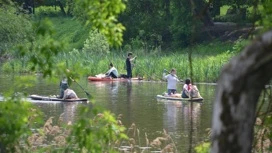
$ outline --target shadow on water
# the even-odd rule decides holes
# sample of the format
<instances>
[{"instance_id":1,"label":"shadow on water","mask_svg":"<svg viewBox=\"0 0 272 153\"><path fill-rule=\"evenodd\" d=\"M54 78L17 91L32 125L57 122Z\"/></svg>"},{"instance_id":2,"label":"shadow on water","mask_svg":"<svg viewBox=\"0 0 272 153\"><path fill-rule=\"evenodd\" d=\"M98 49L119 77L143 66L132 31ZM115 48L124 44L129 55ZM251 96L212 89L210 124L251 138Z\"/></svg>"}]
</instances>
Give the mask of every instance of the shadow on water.
<instances>
[{"instance_id":1,"label":"shadow on water","mask_svg":"<svg viewBox=\"0 0 272 153\"><path fill-rule=\"evenodd\" d=\"M215 85L199 84L198 87L204 99L203 103L172 101L158 101L156 95L166 91L166 82L152 82L134 81L130 83L125 81L121 82L88 82L86 78L85 78L78 81L82 86L87 91L95 98L96 105L102 106L117 115L122 113L122 123L128 128L134 123L140 131L139 136L141 145L145 145L145 132L150 141L161 135L163 128L168 132L175 143L178 152L193 152L193 147L206 138L208 134L206 129L211 127L212 109L212 103L214 95ZM35 103L47 117L53 116L55 121L57 122L60 116L66 122L74 122L77 118L77 108L82 103ZM47 95L54 95L59 93L58 84L42 80L42 78L37 77L38 80L34 86L22 89L18 88L17 91L23 90L30 94ZM14 82L9 76L0 75L0 85L1 83L0 93L7 91ZM76 91L79 97L86 98L85 92L75 84L70 87ZM183 84L178 84L178 91L180 91Z\"/></svg>"}]
</instances>

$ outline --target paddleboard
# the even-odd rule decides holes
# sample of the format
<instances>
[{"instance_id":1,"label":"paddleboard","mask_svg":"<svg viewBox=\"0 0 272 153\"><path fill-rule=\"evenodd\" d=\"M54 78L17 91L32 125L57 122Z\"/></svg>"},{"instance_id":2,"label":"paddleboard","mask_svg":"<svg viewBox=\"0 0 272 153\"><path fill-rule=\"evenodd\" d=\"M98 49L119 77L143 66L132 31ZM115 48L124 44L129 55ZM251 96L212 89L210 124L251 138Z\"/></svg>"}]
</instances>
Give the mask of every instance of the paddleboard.
<instances>
[{"instance_id":1,"label":"paddleboard","mask_svg":"<svg viewBox=\"0 0 272 153\"><path fill-rule=\"evenodd\" d=\"M71 99L60 99L56 97L45 96L35 95L31 95L28 97L32 100L47 101L52 101L67 102L87 102L88 100L87 98Z\"/></svg>"},{"instance_id":2,"label":"paddleboard","mask_svg":"<svg viewBox=\"0 0 272 153\"><path fill-rule=\"evenodd\" d=\"M168 96L158 95L156 96L158 100L159 99L171 100L180 101L202 101L205 99L201 98L191 98L193 99L189 98L182 98L178 96L177 97L173 96Z\"/></svg>"}]
</instances>

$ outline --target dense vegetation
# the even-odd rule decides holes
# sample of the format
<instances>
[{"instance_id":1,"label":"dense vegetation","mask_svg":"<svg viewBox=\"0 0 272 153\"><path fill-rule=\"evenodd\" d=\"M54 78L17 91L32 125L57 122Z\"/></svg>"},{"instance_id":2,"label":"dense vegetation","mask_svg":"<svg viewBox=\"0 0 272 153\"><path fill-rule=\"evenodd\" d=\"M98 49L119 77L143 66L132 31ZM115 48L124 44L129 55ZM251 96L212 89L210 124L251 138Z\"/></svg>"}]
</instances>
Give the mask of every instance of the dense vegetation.
<instances>
[{"instance_id":1,"label":"dense vegetation","mask_svg":"<svg viewBox=\"0 0 272 153\"><path fill-rule=\"evenodd\" d=\"M148 80L157 80L161 79L161 73L163 69L177 68L179 77L183 79L189 77L189 69L188 54L193 50L194 64L195 66L193 71L195 76L193 79L198 82L216 82L218 75L223 64L231 58L243 45L244 41L239 39L235 42L233 47L233 42L222 42L215 40L210 43L195 43L194 47L189 47L173 49L165 48L158 46L147 45L144 41L137 36L130 39L131 41L118 48L111 48L105 37L101 33L94 30L90 34L88 31L88 26L83 26L81 21L68 16L66 17L61 14L60 9L54 9L54 7L46 6L43 6L36 8L36 14L32 17L33 19L25 19L26 23L32 20L37 23L34 28L41 28L40 24L48 24L48 27L51 27L52 38L36 37L35 41L33 40L34 34L28 35L25 39L31 42L25 42L24 47L25 49L23 58L16 58L21 56L18 52L18 48L13 48L14 52L3 52L3 57L9 57L9 61L3 63L1 70L6 73L23 72L23 73L40 72L35 70L35 68L31 63L27 62L37 55L30 50L30 49L42 43L53 41L60 42L65 42L64 46L59 48L59 54L52 56L52 61L56 61L59 63L59 67L64 68L65 66L71 70L75 70L81 67L82 75L85 76L98 74L106 71L110 62L113 62L120 72L121 73L125 73L124 66L124 62L127 52L131 51L139 57L136 62L133 73L134 76L142 76ZM42 18L50 18L50 22L43 23ZM31 29L32 25L29 25L29 29ZM79 58L81 62L78 62ZM96 66L91 66L95 64Z\"/></svg>"},{"instance_id":2,"label":"dense vegetation","mask_svg":"<svg viewBox=\"0 0 272 153\"><path fill-rule=\"evenodd\" d=\"M120 72L124 73L124 60L129 50L139 57L135 63L133 73L148 79L157 80L161 78L161 73L163 69L177 68L179 78L193 77L194 82L216 82L222 65L243 48L247 41L242 39L234 39L237 41L223 42L216 40L203 42L202 30L213 25L215 21L230 21L237 22L241 25L251 23L264 26L264 30L271 27L271 2L263 0L263 8L253 1L226 0L210 2L204 1L195 1L177 0L171 1L167 0L157 1L152 0L142 1L128 0L125 5L121 0L111 0L101 4L98 0L91 1L85 0L69 1L57 1L58 7L52 7L56 3L52 0L44 2L38 1L31 5L30 0L26 0L24 4L19 0L14 3L7 0L0 3L0 52L1 72L12 73L24 72L31 73L39 72L47 76L53 76L62 73L68 68L72 70L72 75L79 77L79 74L85 76L98 74L107 70L109 62L113 62ZM114 147L107 145L125 138L124 129L113 115L106 111L94 110L91 115L93 120L88 119L85 115L92 112L87 108L83 106L80 121L72 127L66 127L71 137L57 137L61 148L62 140L67 138L68 147L61 150L76 151L112 151ZM31 138L43 138L52 131L36 128L42 124L31 125L28 119L32 119L39 114L32 106L21 104L20 96L13 92L6 97L12 97L1 104L0 111L0 121L1 125L0 142L0 149L6 151L13 152L24 144L25 151L32 151L43 152L32 145ZM86 140L96 141L100 140L98 145L87 144ZM190 65L188 58L192 57L193 69L189 69ZM117 16L121 13L119 20L123 24L117 23ZM225 6L232 8L227 11L222 10ZM31 134L31 128L39 129ZM16 118L11 123L9 118ZM85 6L93 6L90 10ZM220 11L228 12L223 15ZM211 40L214 35L206 39ZM50 152L50 147L45 149ZM48 126L52 126L49 121Z\"/></svg>"},{"instance_id":3,"label":"dense vegetation","mask_svg":"<svg viewBox=\"0 0 272 153\"><path fill-rule=\"evenodd\" d=\"M10 62L4 62L1 68L3 72L37 72L36 69L45 63L40 63L37 67L27 61L33 61L39 52L43 54L42 48L51 52L49 58L45 55L40 58L47 59L46 63L50 63L49 61L55 61L71 69L77 69L75 66L81 67L84 76L97 74L105 71L108 67L109 62L113 62L120 72L124 73L123 64L127 52L131 51L139 57L133 72L135 76L142 76L147 79L158 80L163 69L167 69L176 68L179 73L179 77L184 78L189 77L189 69L188 54L192 51L195 58L192 64L197 65L193 70L195 77L193 79L199 82L215 82L223 64L241 48L241 39L238 39L236 46L232 46L233 40L237 40L237 36L230 42L207 38L213 43L206 42L202 43L201 29L213 25L212 17L216 21L221 21L217 18L224 17L229 18L232 22L233 16L228 17L230 10L237 17L242 17L239 10L255 6L248 2L246 7L239 2L233 1L232 5L227 1L220 2L220 4L208 2L196 2L192 4L176 1L161 1L157 3L150 1L139 2L127 1L125 11L119 16L119 20L125 25L126 29L124 32L124 44L120 47L112 47L112 42L122 43L121 35L114 38L112 32L105 30L101 30L95 35L88 32L92 24L101 28L101 22L88 16L88 10L80 9L80 5L87 5L88 1L79 2L64 1L60 3L56 3L53 1L39 2L35 2L35 9L15 9L9 6L2 7L3 13L14 15L9 18L19 21L15 26L12 32L20 30L22 34L19 33L13 34L9 34L10 39L3 39L1 47L1 62L8 58ZM248 11L245 18L241 20L245 23L254 22L250 18L254 12ZM58 53L54 52L50 48L46 48L44 44L52 44L53 41ZM191 5L196 10L195 14L189 14L183 12L190 12ZM116 24L115 32L123 29L121 24ZM110 9L105 6L94 5L93 8ZM198 16L203 11L207 13L199 20ZM90 18L91 20L87 26L83 25L85 21ZM10 27L15 22L7 22L6 27ZM125 7L121 5L120 10L114 13L120 13ZM28 15L24 13L28 11L30 13L35 12L35 15ZM46 31L44 25L48 25L51 29ZM15 1L20 5L25 6L21 1ZM7 28L3 28L3 37L5 34ZM91 67L95 63L99 63L97 67ZM47 64L47 69L43 70L48 71L51 66ZM19 49L13 47L22 44ZM33 31L40 31L37 36ZM43 21L46 17L51 19L50 20ZM114 26L116 22L114 18L112 22ZM105 27L112 26L108 22ZM226 5L231 6L228 10ZM103 15L98 18L104 19ZM32 6L30 2L26 5ZM41 50L35 52L32 50ZM81 62L75 62L80 59ZM13 14L17 11L17 15ZM212 59L209 55L213 55ZM4 21L4 14L2 16Z\"/></svg>"}]
</instances>

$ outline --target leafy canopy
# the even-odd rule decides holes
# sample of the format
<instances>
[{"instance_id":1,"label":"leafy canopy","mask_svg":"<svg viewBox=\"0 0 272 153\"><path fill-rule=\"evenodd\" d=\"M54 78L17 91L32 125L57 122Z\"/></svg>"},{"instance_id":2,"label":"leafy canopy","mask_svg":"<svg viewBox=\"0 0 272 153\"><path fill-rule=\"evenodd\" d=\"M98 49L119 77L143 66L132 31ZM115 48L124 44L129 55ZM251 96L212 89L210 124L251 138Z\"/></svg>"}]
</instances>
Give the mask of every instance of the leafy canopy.
<instances>
[{"instance_id":1,"label":"leafy canopy","mask_svg":"<svg viewBox=\"0 0 272 153\"><path fill-rule=\"evenodd\" d=\"M86 20L86 24L91 26L94 30L96 27L99 31L99 32L106 36L107 39L110 45L115 46L119 46L122 44L123 38L123 32L125 28L122 24L117 22L117 17L120 13L124 11L126 7L122 0L108 0L104 1L98 0L76 0L75 2L74 15L75 15L79 18Z\"/></svg>"}]
</instances>

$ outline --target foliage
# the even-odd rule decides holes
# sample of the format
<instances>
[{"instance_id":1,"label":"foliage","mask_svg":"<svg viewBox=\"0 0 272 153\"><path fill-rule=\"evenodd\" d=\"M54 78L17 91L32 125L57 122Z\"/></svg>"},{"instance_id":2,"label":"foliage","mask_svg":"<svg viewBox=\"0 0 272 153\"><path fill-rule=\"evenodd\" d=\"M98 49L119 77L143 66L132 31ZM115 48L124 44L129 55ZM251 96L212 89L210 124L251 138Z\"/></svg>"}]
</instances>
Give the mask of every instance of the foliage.
<instances>
[{"instance_id":1,"label":"foliage","mask_svg":"<svg viewBox=\"0 0 272 153\"><path fill-rule=\"evenodd\" d=\"M127 29L124 33L124 39L126 44L135 42L135 39L141 43L141 47L145 48L147 52L150 49L155 48L161 46L163 41L170 41L170 37L168 40L166 37L166 33L170 33L169 32L168 26L170 17L168 19L166 16L166 11L170 16L169 12L169 8L168 4L165 4L165 10L162 9L164 1L156 1L152 0L142 1L135 1L129 0L126 2L127 8L124 13L120 14L120 21L124 24Z\"/></svg>"},{"instance_id":2,"label":"foliage","mask_svg":"<svg viewBox=\"0 0 272 153\"><path fill-rule=\"evenodd\" d=\"M257 25L262 26L263 26L263 31L267 31L267 30L271 29L272 25L272 1L268 0L264 0L262 1L263 9L262 11L261 9L261 17L262 17L258 22L257 20Z\"/></svg>"},{"instance_id":3,"label":"foliage","mask_svg":"<svg viewBox=\"0 0 272 153\"><path fill-rule=\"evenodd\" d=\"M90 108L87 104L79 108L80 115L76 122L72 122L71 120L64 120L66 114L62 113L56 121L53 121L54 117L50 117L42 124L36 126L34 130L20 140L26 141L28 144L24 149L25 152L98 152L120 152L124 151L139 152L149 152L154 151L171 152L175 153L178 152L174 142L169 133L165 130L159 132L159 136L150 141L148 133L144 133L145 141L141 143L141 134L135 123L132 123L130 127L126 129L122 123L122 114L120 114L116 117L108 111L104 111L103 113L99 113L98 109Z\"/></svg>"},{"instance_id":4,"label":"foliage","mask_svg":"<svg viewBox=\"0 0 272 153\"><path fill-rule=\"evenodd\" d=\"M195 149L196 153L209 153L210 151L210 144L211 146L210 142L206 142L202 143L196 146Z\"/></svg>"},{"instance_id":5,"label":"foliage","mask_svg":"<svg viewBox=\"0 0 272 153\"><path fill-rule=\"evenodd\" d=\"M193 24L192 19L193 19L193 15L191 11L192 9L189 1L181 3L178 1L174 1L173 12L174 16L173 18L173 22L171 25L171 32L173 36L174 45L173 43L174 48L179 48L179 46L188 46L188 45L190 41L190 37L192 34L192 28ZM184 13L186 12L191 12L189 13ZM184 15L179 15L182 14ZM180 9L181 8L183 9Z\"/></svg>"},{"instance_id":6,"label":"foliage","mask_svg":"<svg viewBox=\"0 0 272 153\"><path fill-rule=\"evenodd\" d=\"M57 75L62 75L66 73L62 71L69 68L75 77L83 76L96 75L107 71L109 63L112 62L118 70L120 74L126 74L126 70L124 68L126 52L111 52L107 54L92 54L76 49L71 51L61 53L54 58L54 61L59 64L55 64L58 70ZM222 66L232 57L238 53L237 49L242 48L246 42L244 41L238 41L234 48L232 44L216 42L212 43L195 45L193 55L192 53L193 61L193 70L195 77L191 78L196 82L216 82ZM157 50L150 50L148 54L144 49L133 50L133 54L138 56L138 57L133 69L133 76L143 76L147 80L160 80L163 69L177 68L178 76L183 79L189 77L188 48L187 48L171 54L166 54ZM26 64L23 69L21 59L17 59L9 62L5 63L3 69L10 72L20 72L20 70L30 70L31 65Z\"/></svg>"},{"instance_id":7,"label":"foliage","mask_svg":"<svg viewBox=\"0 0 272 153\"><path fill-rule=\"evenodd\" d=\"M272 133L271 129L272 123L272 115L271 117L272 109L272 103L271 87L267 86L265 87L267 88L263 89L262 94L260 97L258 105L258 109L256 113L256 119L254 127L254 136L253 151L256 152L271 152L272 148L271 146L272 138Z\"/></svg>"},{"instance_id":8,"label":"foliage","mask_svg":"<svg viewBox=\"0 0 272 153\"><path fill-rule=\"evenodd\" d=\"M74 125L68 140L69 146L67 151L70 152L78 151L81 152L85 150L88 150L88 152L113 152L114 150L114 146L116 146L116 143L120 142L121 139L125 139L127 138L125 134L123 133L125 129L124 127L120 126L114 117L110 112L106 111L102 113L98 113L97 109L92 110L88 107L81 107L81 109L79 115L80 117ZM90 115L94 117L90 120Z\"/></svg>"},{"instance_id":9,"label":"foliage","mask_svg":"<svg viewBox=\"0 0 272 153\"><path fill-rule=\"evenodd\" d=\"M235 53L239 53L240 52L248 45L249 41L241 39L237 39L239 40L236 40L233 46L233 52Z\"/></svg>"},{"instance_id":10,"label":"foliage","mask_svg":"<svg viewBox=\"0 0 272 153\"><path fill-rule=\"evenodd\" d=\"M164 49L173 46L173 48L188 46L192 35L192 27L196 26L196 32L198 32L197 26L198 26L200 21L196 14L193 13L192 10L197 10L202 11L203 7L199 5L206 2L204 0L198 1L193 1L197 8L193 9L193 4L191 4L191 1L181 0L176 0L172 1L164 0L159 1L153 0L139 1L127 0L127 8L124 13L122 13L120 17L120 21L128 28L124 33L125 44L129 44L135 40L139 40L142 44L143 48L145 48L145 51L149 51L151 49L163 47Z\"/></svg>"},{"instance_id":11,"label":"foliage","mask_svg":"<svg viewBox=\"0 0 272 153\"><path fill-rule=\"evenodd\" d=\"M36 71L34 70L40 71L43 73L44 77L49 76L51 76L53 67L54 67L54 56L56 56L59 52L63 51L64 45L64 43L57 41L56 41L50 36L53 35L54 31L52 27L52 23L48 20L43 20L35 24L35 31L37 32L36 41L31 43L31 44L30 48L26 48L26 46L19 46L20 54L22 56L26 56L26 54L29 58L29 62L33 64L31 68L32 71ZM34 40L29 40L32 41Z\"/></svg>"},{"instance_id":12,"label":"foliage","mask_svg":"<svg viewBox=\"0 0 272 153\"><path fill-rule=\"evenodd\" d=\"M37 121L39 122L41 121L39 117L41 115L40 113L31 103L25 102L20 98L22 98L20 94L15 94L14 97L7 99L3 102L1 102L0 109L0 125L1 123L0 131L0 147L1 152L5 152L5 150L9 152L15 152L16 149L22 150L26 149L21 145L18 144L21 143L21 139L25 145L26 144L28 143L24 140L26 140L27 136L31 134L31 128L35 128Z\"/></svg>"},{"instance_id":13,"label":"foliage","mask_svg":"<svg viewBox=\"0 0 272 153\"><path fill-rule=\"evenodd\" d=\"M3 63L1 67L1 71L2 71L6 73L19 73L17 72L24 73L30 73L31 71L32 64L28 63L26 63L26 59L24 58L19 59L21 60L16 59L12 59L7 62Z\"/></svg>"},{"instance_id":14,"label":"foliage","mask_svg":"<svg viewBox=\"0 0 272 153\"><path fill-rule=\"evenodd\" d=\"M35 16L39 18L42 18L46 16L49 17L59 16L63 14L62 13L59 7L47 6L39 6L41 7L37 7L35 10Z\"/></svg>"},{"instance_id":15,"label":"foliage","mask_svg":"<svg viewBox=\"0 0 272 153\"><path fill-rule=\"evenodd\" d=\"M9 54L10 57L10 53L8 51L13 47L18 44L24 44L27 42L27 38L33 36L32 27L32 25L30 19L28 15L18 14L14 13L17 11L14 8L9 5L4 5L1 7L0 5L0 24L1 22L0 31L0 56L1 56L5 53Z\"/></svg>"},{"instance_id":16,"label":"foliage","mask_svg":"<svg viewBox=\"0 0 272 153\"><path fill-rule=\"evenodd\" d=\"M234 7L241 7L251 5L255 2L251 0L222 0L221 3L223 5L228 5Z\"/></svg>"},{"instance_id":17,"label":"foliage","mask_svg":"<svg viewBox=\"0 0 272 153\"><path fill-rule=\"evenodd\" d=\"M253 141L255 141L253 149L256 152L270 152L272 149L271 145L272 137L272 130L271 132L270 128L272 124L272 119L271 115L266 115L261 119L260 117L256 118L256 122L254 127L255 137L254 135L255 140ZM271 110L268 111L271 113Z\"/></svg>"},{"instance_id":18,"label":"foliage","mask_svg":"<svg viewBox=\"0 0 272 153\"><path fill-rule=\"evenodd\" d=\"M86 19L86 23L92 26L93 29L97 28L101 34L105 35L110 45L114 45L119 46L122 44L123 30L124 32L125 28L122 24L117 22L117 15L124 11L125 7L126 7L122 0L109 0L105 1L95 0L91 1L87 0L76 0L75 3L74 14L85 21Z\"/></svg>"},{"instance_id":19,"label":"foliage","mask_svg":"<svg viewBox=\"0 0 272 153\"><path fill-rule=\"evenodd\" d=\"M70 51L74 49L72 48L81 49L82 49L84 44L84 41L88 38L89 34L89 30L88 27L83 26L77 19L70 17L51 17L50 20L53 24L53 28L56 32L52 37L56 40L60 40L67 43L66 44L64 49L66 50L64 51Z\"/></svg>"},{"instance_id":20,"label":"foliage","mask_svg":"<svg viewBox=\"0 0 272 153\"><path fill-rule=\"evenodd\" d=\"M43 6L52 6L57 5L56 0L36 0L35 3L36 8L38 5L38 7ZM19 4L17 5L21 5L27 1L25 0L12 0L13 2ZM67 0L62 0L63 4L65 4ZM30 1L28 0L27 0L28 2Z\"/></svg>"},{"instance_id":21,"label":"foliage","mask_svg":"<svg viewBox=\"0 0 272 153\"><path fill-rule=\"evenodd\" d=\"M108 54L109 52L109 45L105 37L106 36L104 36L97 31L99 30L92 30L89 35L89 38L84 42L84 46L82 50L82 51L91 55L99 55Z\"/></svg>"}]
</instances>

